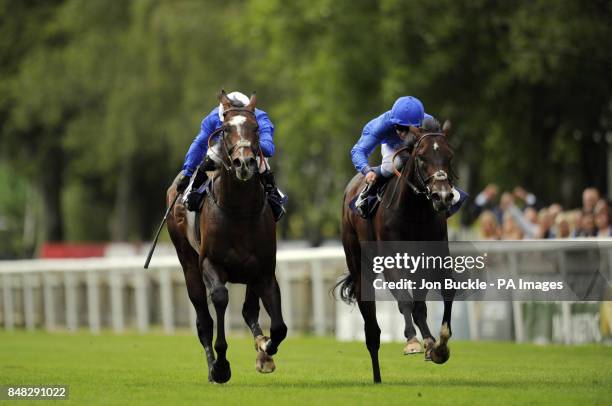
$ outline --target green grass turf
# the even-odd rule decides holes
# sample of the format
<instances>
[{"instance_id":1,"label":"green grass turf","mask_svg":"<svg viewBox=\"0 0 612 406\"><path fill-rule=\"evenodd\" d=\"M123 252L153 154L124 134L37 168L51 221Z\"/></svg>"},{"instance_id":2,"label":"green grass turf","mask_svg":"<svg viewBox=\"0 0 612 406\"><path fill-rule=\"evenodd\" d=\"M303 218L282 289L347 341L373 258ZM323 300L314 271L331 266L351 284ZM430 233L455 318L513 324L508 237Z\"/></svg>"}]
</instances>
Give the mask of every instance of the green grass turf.
<instances>
[{"instance_id":1,"label":"green grass turf","mask_svg":"<svg viewBox=\"0 0 612 406\"><path fill-rule=\"evenodd\" d=\"M363 342L341 343L329 338L290 337L282 345L276 357L277 369L273 374L261 375L254 370L255 354L251 338L234 338L229 340L229 358L232 368L232 379L225 385L209 384L203 352L197 339L189 335L167 336L160 335L92 336L82 332L74 335L17 332L11 333L1 332L0 337L0 385L17 384L68 384L70 388L70 402L82 404L233 404L249 405L300 404L334 405L355 404L373 405L400 404L485 404L489 405L514 404L612 404L612 348L604 346L541 346L478 342L451 342L451 359L443 366L424 361L422 355L401 356L402 343L383 344L380 353L383 385L372 385L370 362ZM21 406L27 402L13 402Z\"/></svg>"}]
</instances>

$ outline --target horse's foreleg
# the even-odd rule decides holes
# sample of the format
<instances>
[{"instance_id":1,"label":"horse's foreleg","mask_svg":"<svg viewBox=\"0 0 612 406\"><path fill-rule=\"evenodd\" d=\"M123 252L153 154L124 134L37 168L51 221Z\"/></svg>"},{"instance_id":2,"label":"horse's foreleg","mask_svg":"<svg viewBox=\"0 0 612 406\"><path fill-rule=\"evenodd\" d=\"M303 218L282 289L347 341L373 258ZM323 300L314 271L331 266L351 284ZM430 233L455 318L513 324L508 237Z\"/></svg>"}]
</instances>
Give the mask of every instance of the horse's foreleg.
<instances>
[{"instance_id":1,"label":"horse's foreleg","mask_svg":"<svg viewBox=\"0 0 612 406\"><path fill-rule=\"evenodd\" d=\"M245 300L242 310L242 314L245 322L251 331L254 337L258 336L263 335L258 319L260 307L259 304L259 297L255 289L252 285L247 285L246 289Z\"/></svg>"},{"instance_id":2,"label":"horse's foreleg","mask_svg":"<svg viewBox=\"0 0 612 406\"><path fill-rule=\"evenodd\" d=\"M275 276L273 276L263 283L260 288L260 297L266 310L271 318L270 339L265 346L265 352L270 356L274 355L278 351L278 347L285 338L287 334L287 327L283 320L281 308L281 296L279 287Z\"/></svg>"},{"instance_id":3,"label":"horse's foreleg","mask_svg":"<svg viewBox=\"0 0 612 406\"><path fill-rule=\"evenodd\" d=\"M425 301L416 301L413 308L412 315L413 319L420 331L423 338L423 342L425 349L425 359L430 361L431 357L431 351L433 350L435 341L429 329L427 322L427 307Z\"/></svg>"},{"instance_id":4,"label":"horse's foreleg","mask_svg":"<svg viewBox=\"0 0 612 406\"><path fill-rule=\"evenodd\" d=\"M405 323L404 335L406 338L407 342L404 348L404 354L407 355L414 354L422 352L421 345L416 335L416 330L413 323L412 310L413 312L414 302L412 301L399 300L398 303L398 307L401 314L403 315Z\"/></svg>"},{"instance_id":5,"label":"horse's foreleg","mask_svg":"<svg viewBox=\"0 0 612 406\"><path fill-rule=\"evenodd\" d=\"M445 363L450 357L450 350L448 346L448 341L452 335L451 324L452 300L444 300L444 310L441 329L440 332L440 339L435 345L431 354L431 358L435 363L440 364ZM452 293L454 297L454 292L452 292Z\"/></svg>"},{"instance_id":6,"label":"horse's foreleg","mask_svg":"<svg viewBox=\"0 0 612 406\"><path fill-rule=\"evenodd\" d=\"M256 370L261 373L272 373L275 369L275 365L273 359L265 351L267 343L270 339L263 335L258 319L260 307L259 306L259 297L253 285L247 285L245 297L245 301L243 306L242 313L244 320L251 331L255 340L255 349L257 353L256 362Z\"/></svg>"},{"instance_id":7,"label":"horse's foreleg","mask_svg":"<svg viewBox=\"0 0 612 406\"><path fill-rule=\"evenodd\" d=\"M220 279L220 271L206 259L204 259L202 266L206 280L210 283L211 299L215 308L217 321L217 334L214 346L217 355L217 359L213 363L211 374L214 381L218 383L226 383L231 377L231 370L230 365L226 357L227 347L228 347L225 335L225 328L224 319L229 299L228 291L225 285L225 282Z\"/></svg>"}]
</instances>

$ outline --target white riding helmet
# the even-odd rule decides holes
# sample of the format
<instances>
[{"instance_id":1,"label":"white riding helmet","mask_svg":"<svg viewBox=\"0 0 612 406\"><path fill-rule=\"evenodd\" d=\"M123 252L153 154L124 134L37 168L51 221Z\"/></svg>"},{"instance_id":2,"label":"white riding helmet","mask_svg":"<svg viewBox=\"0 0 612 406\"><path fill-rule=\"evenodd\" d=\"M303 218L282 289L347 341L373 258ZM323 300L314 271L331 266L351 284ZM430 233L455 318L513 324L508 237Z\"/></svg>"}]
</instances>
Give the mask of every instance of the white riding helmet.
<instances>
[{"instance_id":1,"label":"white riding helmet","mask_svg":"<svg viewBox=\"0 0 612 406\"><path fill-rule=\"evenodd\" d=\"M245 107L250 103L250 99L245 94L235 91L227 94L227 96L233 106L238 107ZM223 122L223 118L224 110L223 106L220 102L218 112L220 121Z\"/></svg>"}]
</instances>

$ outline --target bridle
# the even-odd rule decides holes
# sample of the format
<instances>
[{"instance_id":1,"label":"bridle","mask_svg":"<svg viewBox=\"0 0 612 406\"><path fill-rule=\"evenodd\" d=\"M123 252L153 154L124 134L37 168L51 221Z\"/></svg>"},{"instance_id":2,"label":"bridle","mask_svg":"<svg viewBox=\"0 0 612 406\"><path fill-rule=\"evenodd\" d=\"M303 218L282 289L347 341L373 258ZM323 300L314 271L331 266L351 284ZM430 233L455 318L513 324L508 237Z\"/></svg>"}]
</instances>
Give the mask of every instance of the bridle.
<instances>
[{"instance_id":1,"label":"bridle","mask_svg":"<svg viewBox=\"0 0 612 406\"><path fill-rule=\"evenodd\" d=\"M232 156L235 151L242 148L249 148L255 155L259 155L262 162L264 158L262 150L258 145L255 150L251 141L242 138L228 148L225 137L228 129L227 120L223 119L225 124L211 134L208 140L208 146L213 155L217 153L211 147L211 140L221 133L220 140L224 156L217 155L226 172L235 172L236 167L233 163ZM236 217L247 218L259 215L263 212L266 206L266 199L264 198L260 207L253 211L245 212L231 209L222 205L214 193L214 188L211 187L209 195L214 204L222 210L231 214ZM250 114L255 118L255 113L249 109L241 107L233 107L223 111L223 117L229 112L244 112Z\"/></svg>"},{"instance_id":2,"label":"bridle","mask_svg":"<svg viewBox=\"0 0 612 406\"><path fill-rule=\"evenodd\" d=\"M233 163L232 156L237 149L248 148L256 155L258 155L263 161L263 153L259 147L254 148L252 142L241 137L237 142L228 148L225 136L228 132L229 125L227 125L227 120L224 119L224 123L221 127L214 131L210 136L208 140L208 147L211 152L216 155L226 171L230 172L235 171L236 167ZM219 156L211 147L211 142L218 134L222 134L220 138L223 154L223 156ZM255 118L255 112L249 109L242 107L233 107L224 110L223 114L224 118L228 112L241 112L249 114Z\"/></svg>"},{"instance_id":3,"label":"bridle","mask_svg":"<svg viewBox=\"0 0 612 406\"><path fill-rule=\"evenodd\" d=\"M406 176L406 183L416 195L423 195L429 200L431 200L432 192L431 187L431 183L435 181L443 181L448 180L452 188L452 169L450 177L444 169L439 169L429 176L425 176L417 162L420 157L417 152L421 142L428 137L446 136L441 132L429 132L421 135L414 145L409 161L406 165L404 165L401 172L398 171L394 165L395 159L400 153L409 149L409 146L405 146L399 149L395 152L391 161L394 174L401 179L404 172L412 166L414 166L416 180L416 185ZM394 190L391 200L392 201L396 191Z\"/></svg>"}]
</instances>

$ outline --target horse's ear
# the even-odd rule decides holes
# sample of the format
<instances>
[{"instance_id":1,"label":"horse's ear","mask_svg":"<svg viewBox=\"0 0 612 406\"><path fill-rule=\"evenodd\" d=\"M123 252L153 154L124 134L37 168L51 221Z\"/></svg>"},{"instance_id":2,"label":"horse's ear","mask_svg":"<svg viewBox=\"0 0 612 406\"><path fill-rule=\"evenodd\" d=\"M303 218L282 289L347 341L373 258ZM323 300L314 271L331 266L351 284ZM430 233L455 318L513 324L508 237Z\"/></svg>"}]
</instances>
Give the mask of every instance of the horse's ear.
<instances>
[{"instance_id":1,"label":"horse's ear","mask_svg":"<svg viewBox=\"0 0 612 406\"><path fill-rule=\"evenodd\" d=\"M252 111L254 111L256 107L257 101L256 92L253 92L251 95L249 103L246 107Z\"/></svg>"},{"instance_id":2,"label":"horse's ear","mask_svg":"<svg viewBox=\"0 0 612 406\"><path fill-rule=\"evenodd\" d=\"M448 137L450 136L450 132L452 127L451 122L448 120L446 120L443 125L442 131L445 136Z\"/></svg>"},{"instance_id":3,"label":"horse's ear","mask_svg":"<svg viewBox=\"0 0 612 406\"><path fill-rule=\"evenodd\" d=\"M219 101L225 109L227 109L231 107L231 102L223 88L221 90L219 94Z\"/></svg>"}]
</instances>

